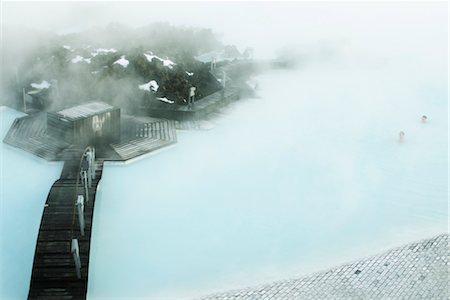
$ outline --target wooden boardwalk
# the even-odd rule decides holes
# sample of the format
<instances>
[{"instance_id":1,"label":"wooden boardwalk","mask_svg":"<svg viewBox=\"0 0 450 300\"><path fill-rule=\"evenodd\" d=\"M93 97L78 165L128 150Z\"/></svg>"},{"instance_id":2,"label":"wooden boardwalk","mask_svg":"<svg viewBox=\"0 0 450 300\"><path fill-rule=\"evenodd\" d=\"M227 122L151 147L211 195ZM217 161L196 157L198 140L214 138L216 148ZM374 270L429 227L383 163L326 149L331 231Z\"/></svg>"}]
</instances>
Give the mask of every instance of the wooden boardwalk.
<instances>
[{"instance_id":1,"label":"wooden boardwalk","mask_svg":"<svg viewBox=\"0 0 450 300\"><path fill-rule=\"evenodd\" d=\"M86 299L88 279L88 274L90 242L94 208L97 187L102 175L103 165L103 160L96 161L96 177L88 191L89 200L84 207L84 213L85 223L84 236L81 235L75 203L78 194L84 195L84 188L79 179L80 165L80 158L83 152L74 150L65 162L61 177L52 186L45 204L37 241L33 266L28 299ZM77 277L74 261L71 251L71 245L72 239L78 239L81 264L81 279Z\"/></svg>"},{"instance_id":2,"label":"wooden boardwalk","mask_svg":"<svg viewBox=\"0 0 450 300\"><path fill-rule=\"evenodd\" d=\"M99 146L96 150L96 175L88 192L89 201L84 204L84 218L85 222L84 235L81 234L76 203L78 195L84 195L84 187L80 179L80 168L81 158L85 149L67 143L48 134L46 113L38 113L16 119L13 123L4 139L5 143L33 154L49 161L64 161L64 166L60 179L55 182L50 191L44 208L37 240L30 284L28 299L86 299L87 291L90 244L94 207L97 187L102 175L104 161L125 161L173 144L177 142L175 122L167 120L144 117L123 116L122 121L120 142L112 144ZM81 266L79 279L76 271L74 258L72 252L72 239L78 240L80 262Z\"/></svg>"},{"instance_id":3,"label":"wooden boardwalk","mask_svg":"<svg viewBox=\"0 0 450 300\"><path fill-rule=\"evenodd\" d=\"M37 113L15 119L4 139L5 143L33 154L49 161L64 161L64 166L60 179L54 183L49 193L44 208L37 240L30 284L28 299L86 299L87 291L90 244L93 215L97 187L102 175L104 161L126 161L176 143L177 142L176 125L174 121L144 117L122 116L121 123L120 142L109 144L99 145L96 149L96 175L88 192L89 201L84 204L84 218L85 222L84 235L81 234L76 203L78 195L84 195L84 186L81 182L80 175L81 158L85 149L78 146L69 144L48 134L46 113ZM75 262L72 252L72 239L78 239L79 255L81 266L79 279L75 266Z\"/></svg>"}]
</instances>

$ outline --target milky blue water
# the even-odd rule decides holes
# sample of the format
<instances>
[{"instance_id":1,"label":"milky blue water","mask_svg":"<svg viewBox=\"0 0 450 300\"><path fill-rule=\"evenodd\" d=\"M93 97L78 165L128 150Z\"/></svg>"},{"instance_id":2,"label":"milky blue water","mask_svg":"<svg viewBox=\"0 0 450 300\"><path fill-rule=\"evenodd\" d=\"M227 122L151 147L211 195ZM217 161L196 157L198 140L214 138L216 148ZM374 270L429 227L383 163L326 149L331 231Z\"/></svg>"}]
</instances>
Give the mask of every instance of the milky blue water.
<instances>
[{"instance_id":1,"label":"milky blue water","mask_svg":"<svg viewBox=\"0 0 450 300\"><path fill-rule=\"evenodd\" d=\"M89 299L174 298L200 295L209 292L302 275L372 254L393 246L447 231L447 171L448 163L446 86L439 81L423 78L400 76L389 66L374 68L350 67L332 68L323 63L293 71L274 71L258 77L260 97L241 101L228 108L215 121L217 127L208 131L180 132L177 146L127 165L106 165L96 204L90 266ZM37 234L44 203L52 183L59 177L62 163L51 164L2 143L1 150L1 280L0 299L24 299L27 295ZM2 138L14 119L24 114L2 107ZM406 134L404 142L399 144L398 133L402 129ZM419 119L425 113L429 121L423 125Z\"/></svg>"},{"instance_id":2,"label":"milky blue water","mask_svg":"<svg viewBox=\"0 0 450 300\"><path fill-rule=\"evenodd\" d=\"M215 119L216 127L208 131L179 132L176 146L127 165L106 165L96 203L90 263L88 299L120 299L143 298L173 299L200 295L211 292L297 276L324 269L382 251L391 247L447 231L448 154L447 51L441 51L441 39L415 47L405 45L402 51L396 50L399 44L385 42L381 34L378 42L366 45L367 49L307 61L296 70L272 71L255 78L259 84L258 97L243 100L230 106ZM23 299L27 296L36 240L44 203L51 185L60 175L62 163L51 164L1 143L0 299ZM18 113L9 109L1 108L2 138ZM401 144L397 136L401 130L407 134ZM383 51L369 51L375 45L386 47ZM428 116L428 123L419 122L423 114ZM417 44L415 33L410 39L411 45Z\"/></svg>"},{"instance_id":3,"label":"milky blue water","mask_svg":"<svg viewBox=\"0 0 450 300\"><path fill-rule=\"evenodd\" d=\"M46 199L53 182L59 178L63 163L49 163L22 151L1 143L0 150L1 165L0 170L1 185L0 212L0 299L23 299L27 298L36 243L40 223ZM1 121L1 138L3 139L15 118L23 116L24 114L5 107L0 107Z\"/></svg>"},{"instance_id":4,"label":"milky blue water","mask_svg":"<svg viewBox=\"0 0 450 300\"><path fill-rule=\"evenodd\" d=\"M180 132L178 143L175 147L127 165L106 165L96 204L90 264L89 299L172 298L200 295L209 292L295 276L322 269L379 252L387 248L447 231L447 166L447 87L442 77L422 77L406 64L384 64L334 63L327 62L290 71L273 71L258 77L260 97L241 101L228 108L216 121L216 127L210 131ZM399 130L407 133L402 144L398 139ZM422 114L428 115L428 122L424 124L420 121Z\"/></svg>"}]
</instances>

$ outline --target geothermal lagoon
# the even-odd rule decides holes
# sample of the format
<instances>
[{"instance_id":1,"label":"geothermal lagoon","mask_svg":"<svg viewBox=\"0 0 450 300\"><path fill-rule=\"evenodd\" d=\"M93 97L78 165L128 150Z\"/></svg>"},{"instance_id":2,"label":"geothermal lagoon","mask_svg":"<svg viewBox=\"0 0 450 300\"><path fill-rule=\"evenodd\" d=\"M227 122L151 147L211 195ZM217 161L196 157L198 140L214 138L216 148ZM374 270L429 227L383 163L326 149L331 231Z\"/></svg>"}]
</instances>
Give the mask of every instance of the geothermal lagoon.
<instances>
[{"instance_id":1,"label":"geothermal lagoon","mask_svg":"<svg viewBox=\"0 0 450 300\"><path fill-rule=\"evenodd\" d=\"M378 79L390 73L389 66L377 69L352 68L336 70L324 64L303 70L272 72L258 77L259 97L242 100L229 107L218 116L213 130L180 132L177 146L127 165L106 164L95 209L88 295L90 299L138 297L159 297L168 298L192 296L305 274L377 253L388 248L447 231L447 107L445 90L434 89L432 83L404 81L381 85ZM405 131L405 139L401 144L397 138L400 130ZM428 123L420 123L422 114L428 115Z\"/></svg>"},{"instance_id":2,"label":"geothermal lagoon","mask_svg":"<svg viewBox=\"0 0 450 300\"><path fill-rule=\"evenodd\" d=\"M200 296L211 292L307 274L374 254L392 247L447 231L447 166L447 91L439 81L408 76L407 64L369 66L358 64L335 65L327 62L307 65L295 70L272 71L258 76L257 96L234 103L216 115L211 130L178 132L178 142L175 146L125 165L106 163L96 202L90 258L88 299L166 298ZM35 243L43 207L48 191L61 172L62 163L51 164L2 143L2 257L2 268L11 271L2 279L1 298L24 299L28 292ZM3 137L13 120L22 114L7 108L1 108ZM405 131L405 141L399 142L398 133ZM421 115L427 115L427 123L421 123Z\"/></svg>"}]
</instances>

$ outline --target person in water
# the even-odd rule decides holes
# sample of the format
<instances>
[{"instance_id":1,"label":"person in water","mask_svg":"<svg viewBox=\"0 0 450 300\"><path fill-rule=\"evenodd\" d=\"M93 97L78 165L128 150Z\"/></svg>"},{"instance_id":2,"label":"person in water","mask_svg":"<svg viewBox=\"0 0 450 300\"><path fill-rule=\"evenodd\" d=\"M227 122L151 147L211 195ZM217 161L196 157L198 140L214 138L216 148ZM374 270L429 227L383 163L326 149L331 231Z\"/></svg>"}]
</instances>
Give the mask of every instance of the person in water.
<instances>
[{"instance_id":1,"label":"person in water","mask_svg":"<svg viewBox=\"0 0 450 300\"><path fill-rule=\"evenodd\" d=\"M426 123L427 121L427 116L425 115L423 115L421 119L422 123Z\"/></svg>"},{"instance_id":2,"label":"person in water","mask_svg":"<svg viewBox=\"0 0 450 300\"><path fill-rule=\"evenodd\" d=\"M400 131L399 134L399 141L402 142L404 141L405 133L406 132Z\"/></svg>"}]
</instances>

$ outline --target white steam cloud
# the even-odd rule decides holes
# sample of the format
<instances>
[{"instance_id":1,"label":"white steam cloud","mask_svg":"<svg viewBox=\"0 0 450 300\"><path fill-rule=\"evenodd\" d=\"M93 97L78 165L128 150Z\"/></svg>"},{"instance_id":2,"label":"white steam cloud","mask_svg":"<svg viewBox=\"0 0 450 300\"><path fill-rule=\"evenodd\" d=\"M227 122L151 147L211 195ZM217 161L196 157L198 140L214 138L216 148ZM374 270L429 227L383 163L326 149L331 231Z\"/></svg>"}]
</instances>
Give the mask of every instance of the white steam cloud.
<instances>
[{"instance_id":1,"label":"white steam cloud","mask_svg":"<svg viewBox=\"0 0 450 300\"><path fill-rule=\"evenodd\" d=\"M256 57L295 56L301 58L298 70L282 70L264 74L257 78L259 98L243 100L225 109L215 121L217 126L209 131L179 133L179 142L175 147L126 166L106 166L95 212L89 287L89 298L168 298L197 296L210 291L275 280L320 269L375 252L387 247L445 231L447 227L448 108L447 65L448 16L446 3L355 3L278 3L272 2L254 3L12 3L3 3L3 21L10 25L26 19L29 25L60 33L69 33L118 21L132 27L169 19L174 25L208 27L221 34L225 43L237 44L241 50L248 46L254 47ZM18 261L32 264L30 253L24 253L19 246L1 244L7 259L5 269L17 269ZM19 273L19 284L1 288L7 296L21 298L27 292L26 273ZM36 237L21 232L10 219L2 219L2 228L7 228L10 235L34 242ZM151 82L132 82L132 88L152 89ZM22 212L10 200L4 203L13 214ZM398 131L406 132L404 144L398 143ZM25 189L14 189L14 196L24 198ZM40 218L39 211L34 211L33 225ZM426 125L419 122L422 115L429 116ZM7 151L3 150L7 157L21 160ZM19 184L8 177L7 185Z\"/></svg>"}]
</instances>

